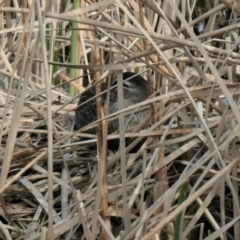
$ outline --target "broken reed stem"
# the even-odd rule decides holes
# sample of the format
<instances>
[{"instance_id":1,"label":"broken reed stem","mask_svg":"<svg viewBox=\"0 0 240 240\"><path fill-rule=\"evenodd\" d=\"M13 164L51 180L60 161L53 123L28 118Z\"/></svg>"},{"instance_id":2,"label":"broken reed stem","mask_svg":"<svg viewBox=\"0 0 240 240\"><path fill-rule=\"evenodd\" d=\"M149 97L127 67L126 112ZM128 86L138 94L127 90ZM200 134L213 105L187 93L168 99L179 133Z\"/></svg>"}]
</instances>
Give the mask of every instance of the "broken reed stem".
<instances>
[{"instance_id":1,"label":"broken reed stem","mask_svg":"<svg viewBox=\"0 0 240 240\"><path fill-rule=\"evenodd\" d=\"M155 175L156 184L154 187L154 200L157 200L167 189L167 173L165 168L161 168ZM140 19L141 25L146 29L144 21L143 9L143 5L141 1L139 0L138 2ZM151 123L154 125L156 122L156 114L155 105L154 103L150 103L151 115ZM149 72L148 70L147 75L148 93L150 97L153 93L153 88L152 83ZM164 148L160 147L158 151L160 151L159 152L156 158L156 164L164 158ZM158 104L160 104L160 120L163 116L163 111L164 111L163 107L163 103L162 101ZM153 136L153 144L156 145L159 141L159 137L155 136L154 138ZM145 39L143 39L143 47L144 51L146 51L148 47ZM156 212L155 215L157 215L162 212L163 208L164 207L160 207ZM146 56L145 59L146 63L149 64L149 56ZM162 130L164 125L160 125L160 130ZM162 84L160 84L161 88ZM155 60L153 56L153 59Z\"/></svg>"},{"instance_id":2,"label":"broken reed stem","mask_svg":"<svg viewBox=\"0 0 240 240\"><path fill-rule=\"evenodd\" d=\"M97 125L97 156L99 164L99 182L101 182L101 193L100 191L101 196L100 198L101 214L102 218L106 225L110 228L110 223L109 218L106 218L108 207L108 199L107 178L107 172L106 168L107 164L106 165L107 159L107 155L102 153L107 151L106 150L106 144L104 144L105 145L105 149L103 149L103 123L102 121L99 121ZM96 89L96 94L99 95L96 99L97 111L97 119L101 119L103 114L103 105L102 96L100 95L102 90L101 87L102 83L100 80L101 76L99 71L98 70L95 74L96 82L97 80ZM96 65L100 65L100 61L99 44L97 39L94 43L94 48L95 52L94 56ZM102 238L104 240L110 239L109 238L107 231L106 232L104 228L101 228L101 232ZM105 156L104 159L101 157Z\"/></svg>"},{"instance_id":3,"label":"broken reed stem","mask_svg":"<svg viewBox=\"0 0 240 240\"><path fill-rule=\"evenodd\" d=\"M121 172L120 170L122 181L123 202L124 220L124 225L125 235L126 235L130 232L131 228L130 213L130 209L128 205L127 190L127 170L126 165L127 167L125 144L125 139L124 135L125 131L125 125L124 127L125 122L124 117L124 113L120 113L119 116L119 128L120 140L120 144L119 146L120 150ZM122 71L117 71L118 76L117 77L118 104L118 109L120 110L124 109L124 97L123 80ZM123 52L119 51L116 57L117 61L121 61L122 59L122 53Z\"/></svg>"}]
</instances>

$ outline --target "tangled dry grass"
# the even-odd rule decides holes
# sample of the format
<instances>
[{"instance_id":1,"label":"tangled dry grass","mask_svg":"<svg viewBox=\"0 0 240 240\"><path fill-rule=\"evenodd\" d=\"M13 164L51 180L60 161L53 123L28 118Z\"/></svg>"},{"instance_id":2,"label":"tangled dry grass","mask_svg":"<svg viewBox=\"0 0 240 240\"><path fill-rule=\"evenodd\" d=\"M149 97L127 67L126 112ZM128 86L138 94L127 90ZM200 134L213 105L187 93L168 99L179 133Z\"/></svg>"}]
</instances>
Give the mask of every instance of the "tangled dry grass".
<instances>
[{"instance_id":1,"label":"tangled dry grass","mask_svg":"<svg viewBox=\"0 0 240 240\"><path fill-rule=\"evenodd\" d=\"M1 164L0 187L0 239L88 239L144 239L172 239L176 240L195 239L240 239L239 174L239 138L240 134L239 87L240 62L239 43L239 20L240 8L239 1L228 0L212 1L188 1L107 0L63 1L21 1L0 0L1 41L0 76L0 115L1 127L0 134ZM72 132L71 127L79 94L84 91L87 83L96 85L98 92L99 80L106 80L106 76L126 70L138 72L148 80L149 98L145 101L107 116L95 123L99 131L98 136L84 134L83 130ZM118 134L106 135L107 123L111 118L118 118L121 126L124 111L137 111L147 106L151 106L151 114L141 125L126 134L122 128ZM107 151L106 139L119 138L122 143L126 137L135 137L137 142L145 140L136 153L130 153L131 145L125 148L122 144L117 152ZM83 136L90 139L85 141L78 140ZM143 127L150 122L151 126L147 130ZM88 148L95 144L96 149Z\"/></svg>"}]
</instances>

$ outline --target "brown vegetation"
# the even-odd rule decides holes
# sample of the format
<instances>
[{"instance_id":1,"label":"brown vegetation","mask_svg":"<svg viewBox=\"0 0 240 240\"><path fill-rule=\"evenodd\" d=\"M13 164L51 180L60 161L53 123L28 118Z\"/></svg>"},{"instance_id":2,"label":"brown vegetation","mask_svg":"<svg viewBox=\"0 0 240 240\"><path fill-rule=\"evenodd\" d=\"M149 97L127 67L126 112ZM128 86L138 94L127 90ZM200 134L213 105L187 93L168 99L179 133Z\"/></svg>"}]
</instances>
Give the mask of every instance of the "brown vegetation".
<instances>
[{"instance_id":1,"label":"brown vegetation","mask_svg":"<svg viewBox=\"0 0 240 240\"><path fill-rule=\"evenodd\" d=\"M119 239L209 239L240 239L239 222L240 215L238 182L240 113L239 108L239 80L240 70L239 35L239 20L240 8L239 1L227 0L213 1L178 1L168 0L150 1L146 0L132 1L109 0L97 1L90 0L78 1L78 7L71 5L71 1L20 1L0 0L1 51L0 65L0 119L1 123L0 140L0 161L1 165L0 186L0 239ZM98 121L94 123L101 134L94 136L81 131L71 132L71 126L79 94L84 91L87 84L96 84L97 93L101 92L99 81L125 70L138 72L148 80L149 99L126 109L122 109L111 115L105 115L98 96ZM107 135L107 125L109 120L117 117L122 127L125 111L133 112L151 105L151 115L139 126L126 133L121 129L119 134ZM132 146L126 147L122 144L118 152L107 151L107 139L120 138L120 143L124 143L125 137L136 137L138 142L145 141L136 153L129 153ZM79 141L80 137L89 137L87 141ZM147 130L143 127L150 122L151 126ZM70 47L76 54L70 56ZM95 150L88 147L92 145L98 146Z\"/></svg>"}]
</instances>

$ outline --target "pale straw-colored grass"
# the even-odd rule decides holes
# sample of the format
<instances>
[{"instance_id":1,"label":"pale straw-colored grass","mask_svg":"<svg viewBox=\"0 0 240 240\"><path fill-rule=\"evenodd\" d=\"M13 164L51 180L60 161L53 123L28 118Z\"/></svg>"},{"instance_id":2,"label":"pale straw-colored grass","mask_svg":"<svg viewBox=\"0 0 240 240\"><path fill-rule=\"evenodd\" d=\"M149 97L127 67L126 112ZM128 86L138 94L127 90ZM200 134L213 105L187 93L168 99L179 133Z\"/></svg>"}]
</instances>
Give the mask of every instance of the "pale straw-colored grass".
<instances>
[{"instance_id":1,"label":"pale straw-colored grass","mask_svg":"<svg viewBox=\"0 0 240 240\"><path fill-rule=\"evenodd\" d=\"M240 87L237 69L240 64L239 43L239 20L240 8L239 1L227 0L218 1L152 1L104 0L96 3L92 0L78 1L78 7L73 7L70 1L20 1L0 0L0 56L0 119L1 123L0 138L1 164L0 187L0 239L88 239L137 239L172 239L176 240L207 239L240 239L240 216L238 180L240 119L239 102ZM108 108L102 109L101 93L101 82L119 74L125 70L138 72L147 80L150 98L126 109L119 100L117 112L108 115ZM73 133L72 124L79 96L87 86L86 82L96 88L97 110L98 120ZM152 112L137 126L125 132L124 115L130 115L150 106ZM107 151L107 140L120 138L120 147L118 152ZM119 119L120 131L111 135L107 134L108 122ZM96 137L83 131L96 126L99 133ZM122 82L118 81L118 98L123 99ZM135 137L135 142L125 147L125 137ZM200 24L205 25L198 35L194 31ZM70 48L78 54L71 54L76 58L70 60ZM134 146L139 146L134 153L130 153ZM75 30L76 40L72 34ZM89 146L97 146L95 150Z\"/></svg>"}]
</instances>

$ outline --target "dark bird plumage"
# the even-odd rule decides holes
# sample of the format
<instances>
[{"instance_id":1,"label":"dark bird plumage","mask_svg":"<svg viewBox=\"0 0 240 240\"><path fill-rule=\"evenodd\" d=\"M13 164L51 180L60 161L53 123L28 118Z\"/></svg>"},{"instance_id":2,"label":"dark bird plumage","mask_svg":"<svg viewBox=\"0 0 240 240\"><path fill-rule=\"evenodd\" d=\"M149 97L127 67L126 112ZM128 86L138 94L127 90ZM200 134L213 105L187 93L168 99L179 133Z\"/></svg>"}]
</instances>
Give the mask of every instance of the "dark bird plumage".
<instances>
[{"instance_id":1,"label":"dark bird plumage","mask_svg":"<svg viewBox=\"0 0 240 240\"><path fill-rule=\"evenodd\" d=\"M96 95L96 91L95 87L91 87L81 94L75 114L74 130L76 131L97 120L96 98L94 98ZM131 78L123 83L124 99L124 108L136 104L147 99L148 97L148 93L147 84L146 80L139 75L134 77L135 73L129 72L124 72L123 75L123 80ZM149 112L149 109L134 113L131 117L131 115L126 116L124 121L125 125L128 123L127 128L132 127L138 125ZM118 111L118 102L117 87L116 87L110 91L109 114L113 113ZM108 135L118 130L119 126L118 119L108 123ZM118 140L113 140L108 144L109 149L114 149L118 148L119 142ZM85 133L96 134L96 128L92 128L92 129L85 131ZM105 105L107 100L107 93L102 95L103 105ZM107 90L108 84L103 82L101 86L103 91ZM126 142L127 146L131 142L129 138ZM117 80L112 84L112 86L116 84ZM92 100L87 101L92 98ZM128 120L130 116L130 121ZM89 101L86 103L84 102Z\"/></svg>"}]
</instances>

